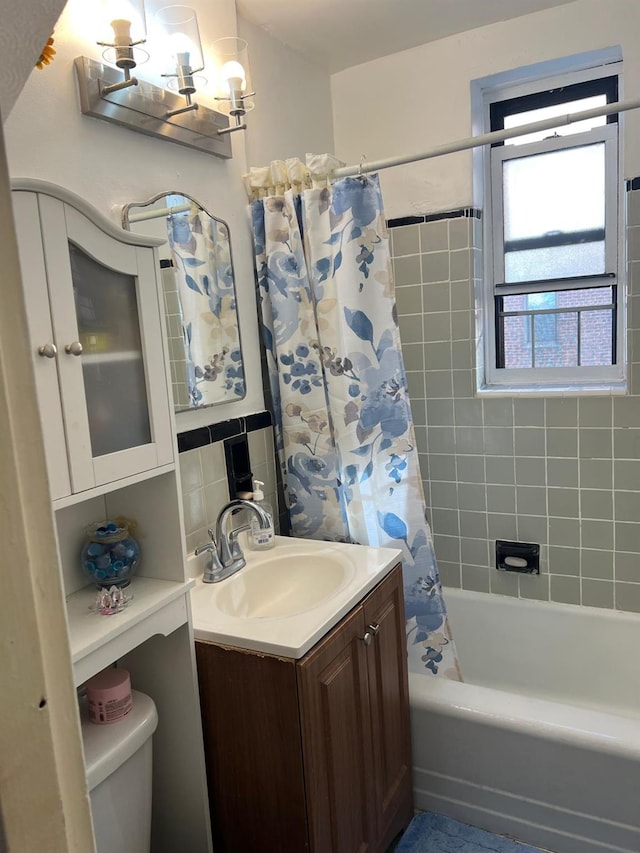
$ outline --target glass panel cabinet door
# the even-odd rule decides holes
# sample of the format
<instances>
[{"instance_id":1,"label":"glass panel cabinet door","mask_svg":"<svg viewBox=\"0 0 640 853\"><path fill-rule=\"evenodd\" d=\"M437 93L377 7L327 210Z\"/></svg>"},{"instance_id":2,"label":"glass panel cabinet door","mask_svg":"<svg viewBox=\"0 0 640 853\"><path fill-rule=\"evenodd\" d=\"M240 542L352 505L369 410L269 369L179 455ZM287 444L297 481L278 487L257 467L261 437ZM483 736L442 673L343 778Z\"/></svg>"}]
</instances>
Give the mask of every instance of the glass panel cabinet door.
<instances>
[{"instance_id":1,"label":"glass panel cabinet door","mask_svg":"<svg viewBox=\"0 0 640 853\"><path fill-rule=\"evenodd\" d=\"M173 461L173 439L154 250L119 240L71 206L47 196L40 196L40 211L52 322L58 353L57 359L72 492L77 492L130 476Z\"/></svg>"}]
</instances>

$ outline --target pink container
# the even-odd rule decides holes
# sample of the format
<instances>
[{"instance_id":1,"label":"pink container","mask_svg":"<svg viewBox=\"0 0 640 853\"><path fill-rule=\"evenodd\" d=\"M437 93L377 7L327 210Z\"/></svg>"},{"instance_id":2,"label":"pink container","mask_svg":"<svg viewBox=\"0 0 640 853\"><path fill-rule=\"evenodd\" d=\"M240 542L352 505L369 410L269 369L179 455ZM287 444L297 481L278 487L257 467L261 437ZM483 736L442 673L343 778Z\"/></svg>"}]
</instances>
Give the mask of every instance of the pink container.
<instances>
[{"instance_id":1,"label":"pink container","mask_svg":"<svg viewBox=\"0 0 640 853\"><path fill-rule=\"evenodd\" d=\"M107 724L116 722L126 716L132 708L132 698L130 678L129 674L125 669L109 668L97 674L87 681L85 685L87 693L89 718L95 724Z\"/></svg>"}]
</instances>

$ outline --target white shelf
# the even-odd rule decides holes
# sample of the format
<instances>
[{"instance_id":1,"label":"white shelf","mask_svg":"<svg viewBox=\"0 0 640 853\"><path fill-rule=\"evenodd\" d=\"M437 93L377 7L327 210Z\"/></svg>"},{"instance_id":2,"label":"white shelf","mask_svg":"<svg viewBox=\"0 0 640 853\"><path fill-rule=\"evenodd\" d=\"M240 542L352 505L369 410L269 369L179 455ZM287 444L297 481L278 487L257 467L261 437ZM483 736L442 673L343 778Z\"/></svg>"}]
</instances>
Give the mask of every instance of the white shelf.
<instances>
[{"instance_id":1,"label":"white shelf","mask_svg":"<svg viewBox=\"0 0 640 853\"><path fill-rule=\"evenodd\" d=\"M123 478L115 479L111 482L80 492L75 493L52 501L52 506L54 511L78 504L113 491L124 489L134 484L153 478L158 477L166 473L173 471L176 467L174 463L170 463L165 465L153 467L148 470Z\"/></svg>"},{"instance_id":2,"label":"white shelf","mask_svg":"<svg viewBox=\"0 0 640 853\"><path fill-rule=\"evenodd\" d=\"M95 353L84 351L82 355L83 361L89 364L106 364L124 362L139 361L143 358L141 351L131 350L133 351L110 351L102 353Z\"/></svg>"},{"instance_id":3,"label":"white shelf","mask_svg":"<svg viewBox=\"0 0 640 853\"><path fill-rule=\"evenodd\" d=\"M176 582L138 576L133 579L127 590L133 599L120 613L109 616L102 616L93 609L98 590L94 586L85 587L67 598L67 614L70 645L76 687L84 681L155 634L168 635L188 620L188 609L187 594L196 581Z\"/></svg>"}]
</instances>

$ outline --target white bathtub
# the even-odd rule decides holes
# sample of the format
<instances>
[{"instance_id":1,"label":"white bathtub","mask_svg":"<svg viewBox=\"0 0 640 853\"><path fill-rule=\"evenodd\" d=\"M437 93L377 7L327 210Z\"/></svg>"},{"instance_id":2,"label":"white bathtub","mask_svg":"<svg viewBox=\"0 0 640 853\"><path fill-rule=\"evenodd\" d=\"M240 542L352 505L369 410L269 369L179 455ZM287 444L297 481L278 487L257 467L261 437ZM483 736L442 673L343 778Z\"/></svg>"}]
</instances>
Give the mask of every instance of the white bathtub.
<instances>
[{"instance_id":1,"label":"white bathtub","mask_svg":"<svg viewBox=\"0 0 640 853\"><path fill-rule=\"evenodd\" d=\"M410 686L416 808L435 811L558 853L640 853L640 616L577 606L534 602L456 590L444 591L465 684L411 673Z\"/></svg>"}]
</instances>

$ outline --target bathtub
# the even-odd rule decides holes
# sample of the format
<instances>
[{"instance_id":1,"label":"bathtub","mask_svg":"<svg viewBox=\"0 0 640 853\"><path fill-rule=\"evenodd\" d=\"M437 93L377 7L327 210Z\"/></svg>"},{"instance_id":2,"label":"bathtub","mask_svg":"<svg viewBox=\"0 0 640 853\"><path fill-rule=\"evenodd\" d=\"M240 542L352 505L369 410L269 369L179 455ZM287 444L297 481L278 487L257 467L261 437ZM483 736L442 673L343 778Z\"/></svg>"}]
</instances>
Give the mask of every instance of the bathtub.
<instances>
[{"instance_id":1,"label":"bathtub","mask_svg":"<svg viewBox=\"0 0 640 853\"><path fill-rule=\"evenodd\" d=\"M465 684L418 674L409 674L416 808L433 811L559 853L640 853L640 615L455 590L444 590Z\"/></svg>"}]
</instances>

